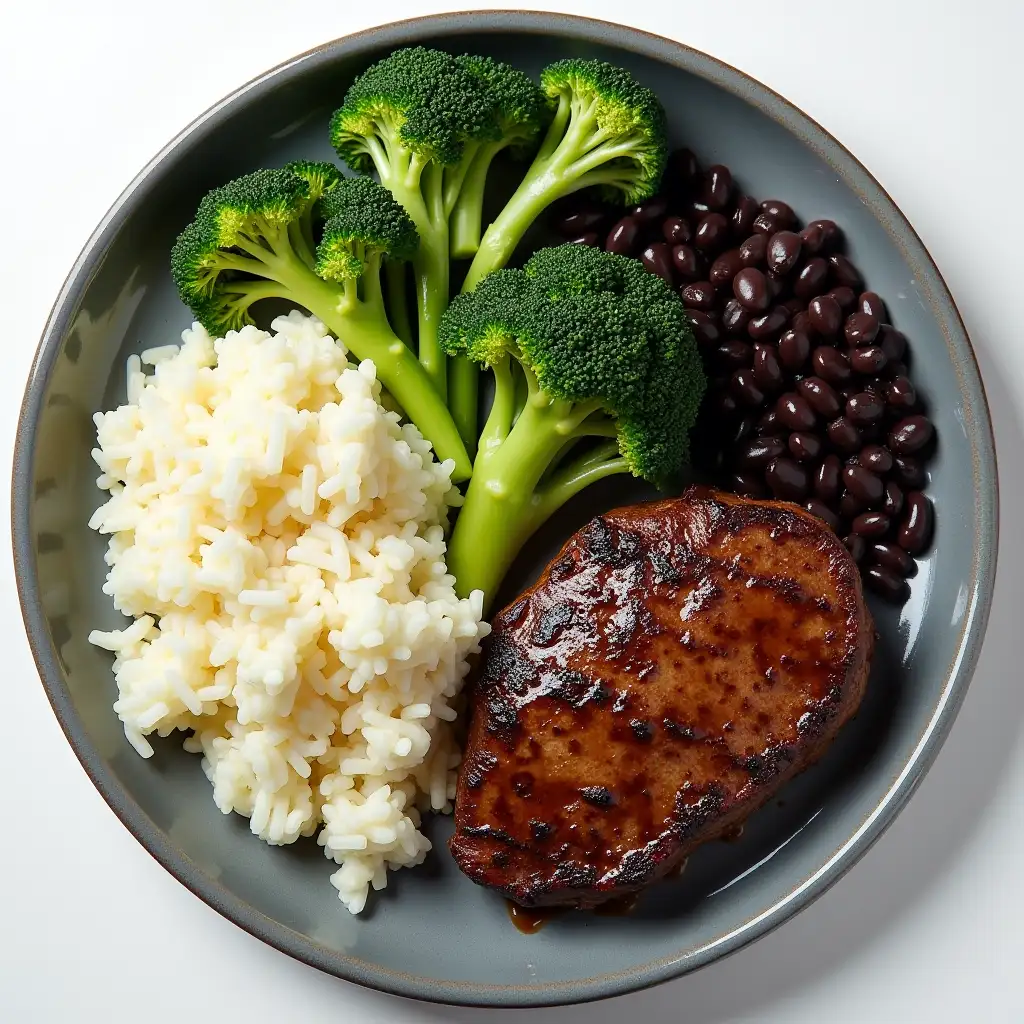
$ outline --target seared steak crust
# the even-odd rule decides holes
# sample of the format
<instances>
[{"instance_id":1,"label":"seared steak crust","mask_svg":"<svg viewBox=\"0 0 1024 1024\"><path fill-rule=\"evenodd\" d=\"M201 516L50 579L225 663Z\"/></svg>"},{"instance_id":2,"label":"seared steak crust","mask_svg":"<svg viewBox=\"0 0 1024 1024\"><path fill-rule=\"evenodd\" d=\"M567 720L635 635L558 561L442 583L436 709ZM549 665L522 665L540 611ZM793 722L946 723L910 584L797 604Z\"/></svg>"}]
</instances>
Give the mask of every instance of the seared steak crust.
<instances>
[{"instance_id":1,"label":"seared steak crust","mask_svg":"<svg viewBox=\"0 0 1024 1024\"><path fill-rule=\"evenodd\" d=\"M598 517L571 538L532 588L497 615L473 696L473 716L458 788L451 852L466 875L525 906L592 905L636 891L669 873L692 849L740 823L788 779L816 759L861 702L873 649L873 628L855 565L841 542L822 523L792 504L752 501L694 486L679 498L625 508Z\"/></svg>"}]
</instances>

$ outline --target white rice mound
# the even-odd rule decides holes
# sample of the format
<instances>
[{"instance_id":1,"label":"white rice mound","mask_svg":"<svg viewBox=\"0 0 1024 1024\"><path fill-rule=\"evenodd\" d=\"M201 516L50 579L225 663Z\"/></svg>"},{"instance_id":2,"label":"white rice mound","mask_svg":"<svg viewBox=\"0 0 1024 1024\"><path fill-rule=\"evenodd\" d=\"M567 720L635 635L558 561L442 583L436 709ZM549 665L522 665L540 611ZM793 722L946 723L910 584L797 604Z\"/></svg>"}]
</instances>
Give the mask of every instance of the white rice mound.
<instances>
[{"instance_id":1,"label":"white rice mound","mask_svg":"<svg viewBox=\"0 0 1024 1024\"><path fill-rule=\"evenodd\" d=\"M123 630L92 633L89 641L115 653L116 710L130 743L145 758L154 752L146 736L190 730L185 749L200 753L219 809L248 816L252 832L272 845L315 834L326 855L340 865L331 880L351 913L362 911L370 888L384 888L387 869L420 864L431 845L419 830L421 811L451 811L459 753L452 735L453 701L488 625L482 621L482 594L458 600L444 562L447 509L460 498L450 482L452 463L439 464L419 431L382 407L373 363L353 365L319 320L295 312L274 321L272 335L250 326L215 341L199 323L183 333L181 346L164 346L128 360L128 404L97 416L99 487L111 493L89 525L109 537L105 592L133 623Z\"/></svg>"}]
</instances>

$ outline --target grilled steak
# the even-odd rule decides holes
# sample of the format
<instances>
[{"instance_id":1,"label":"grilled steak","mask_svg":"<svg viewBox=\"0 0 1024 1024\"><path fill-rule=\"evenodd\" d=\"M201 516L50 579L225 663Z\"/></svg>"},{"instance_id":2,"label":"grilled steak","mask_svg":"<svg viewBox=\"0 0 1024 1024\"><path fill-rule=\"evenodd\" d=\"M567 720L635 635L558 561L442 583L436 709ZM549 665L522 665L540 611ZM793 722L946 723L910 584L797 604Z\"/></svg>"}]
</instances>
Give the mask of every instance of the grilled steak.
<instances>
[{"instance_id":1,"label":"grilled steak","mask_svg":"<svg viewBox=\"0 0 1024 1024\"><path fill-rule=\"evenodd\" d=\"M842 543L820 522L794 505L748 500L694 486L678 498L626 508L598 517L571 538L534 587L498 614L473 695L473 716L458 788L451 852L466 875L525 906L566 905L589 907L636 891L672 871L693 848L736 826L790 778L817 758L862 699L873 649L873 628L855 565Z\"/></svg>"}]
</instances>

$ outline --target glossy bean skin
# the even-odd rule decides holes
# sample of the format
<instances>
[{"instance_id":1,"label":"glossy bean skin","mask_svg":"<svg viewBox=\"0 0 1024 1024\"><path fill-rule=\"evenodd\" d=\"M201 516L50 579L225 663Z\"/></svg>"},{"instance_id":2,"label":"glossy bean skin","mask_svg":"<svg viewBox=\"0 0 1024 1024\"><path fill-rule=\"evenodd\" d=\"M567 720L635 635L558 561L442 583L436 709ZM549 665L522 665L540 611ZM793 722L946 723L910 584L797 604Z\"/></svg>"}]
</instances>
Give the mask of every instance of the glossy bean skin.
<instances>
[{"instance_id":1,"label":"glossy bean skin","mask_svg":"<svg viewBox=\"0 0 1024 1024\"><path fill-rule=\"evenodd\" d=\"M841 230L835 222L829 219L819 219L812 222L807 226L810 228L816 228L822 232L822 251L826 252L830 252L837 248L842 244L843 238L843 234Z\"/></svg>"},{"instance_id":2,"label":"glossy bean skin","mask_svg":"<svg viewBox=\"0 0 1024 1024\"><path fill-rule=\"evenodd\" d=\"M893 467L893 456L887 448L876 444L864 446L857 458L858 463L875 474L886 475Z\"/></svg>"},{"instance_id":3,"label":"glossy bean skin","mask_svg":"<svg viewBox=\"0 0 1024 1024\"><path fill-rule=\"evenodd\" d=\"M769 236L784 227L775 216L762 210L755 218L753 224L753 231Z\"/></svg>"},{"instance_id":4,"label":"glossy bean skin","mask_svg":"<svg viewBox=\"0 0 1024 1024\"><path fill-rule=\"evenodd\" d=\"M670 286L674 283L672 250L667 243L659 242L647 246L642 253L641 260L645 268L661 278Z\"/></svg>"},{"instance_id":5,"label":"glossy bean skin","mask_svg":"<svg viewBox=\"0 0 1024 1024\"><path fill-rule=\"evenodd\" d=\"M786 444L778 437L758 437L746 443L737 454L737 461L744 470L763 472L772 460L784 454L786 450Z\"/></svg>"},{"instance_id":6,"label":"glossy bean skin","mask_svg":"<svg viewBox=\"0 0 1024 1024\"><path fill-rule=\"evenodd\" d=\"M872 565L863 574L866 585L884 599L894 604L904 604L909 594L909 587L905 580L902 576L888 568L880 565Z\"/></svg>"},{"instance_id":7,"label":"glossy bean skin","mask_svg":"<svg viewBox=\"0 0 1024 1024\"><path fill-rule=\"evenodd\" d=\"M811 376L803 379L797 384L796 391L803 397L816 413L826 419L831 419L838 415L841 409L839 397L828 382L819 377Z\"/></svg>"},{"instance_id":8,"label":"glossy bean skin","mask_svg":"<svg viewBox=\"0 0 1024 1024\"><path fill-rule=\"evenodd\" d=\"M904 516L896 539L900 547L909 554L916 555L923 553L930 544L934 526L934 512L930 501L921 491L912 491L906 495Z\"/></svg>"},{"instance_id":9,"label":"glossy bean skin","mask_svg":"<svg viewBox=\"0 0 1024 1024\"><path fill-rule=\"evenodd\" d=\"M662 235L666 242L672 245L685 244L692 242L693 233L691 226L683 217L673 216L664 221L662 227Z\"/></svg>"},{"instance_id":10,"label":"glossy bean skin","mask_svg":"<svg viewBox=\"0 0 1024 1024\"><path fill-rule=\"evenodd\" d=\"M843 468L842 479L847 491L867 507L880 502L884 494L884 485L882 479L859 465L848 465Z\"/></svg>"},{"instance_id":11,"label":"glossy bean skin","mask_svg":"<svg viewBox=\"0 0 1024 1024\"><path fill-rule=\"evenodd\" d=\"M723 369L728 371L752 366L754 355L753 345L737 339L724 341L718 345L715 351L716 360Z\"/></svg>"},{"instance_id":12,"label":"glossy bean skin","mask_svg":"<svg viewBox=\"0 0 1024 1024\"><path fill-rule=\"evenodd\" d=\"M815 462L821 455L823 448L823 442L816 433L795 432L790 435L787 443L790 454L799 462Z\"/></svg>"},{"instance_id":13,"label":"glossy bean skin","mask_svg":"<svg viewBox=\"0 0 1024 1024\"><path fill-rule=\"evenodd\" d=\"M791 328L781 336L778 347L778 358L782 365L791 372L800 371L806 364L809 358L811 349L810 340L806 333Z\"/></svg>"},{"instance_id":14,"label":"glossy bean skin","mask_svg":"<svg viewBox=\"0 0 1024 1024\"><path fill-rule=\"evenodd\" d=\"M824 240L824 232L816 225L812 224L804 228L800 233L805 253L811 256L815 256L821 251Z\"/></svg>"},{"instance_id":15,"label":"glossy bean skin","mask_svg":"<svg viewBox=\"0 0 1024 1024\"><path fill-rule=\"evenodd\" d=\"M777 357L775 348L769 344L755 343L754 347L753 369L755 380L765 393L771 393L779 390L783 386L785 378Z\"/></svg>"},{"instance_id":16,"label":"glossy bean skin","mask_svg":"<svg viewBox=\"0 0 1024 1024\"><path fill-rule=\"evenodd\" d=\"M885 484L885 493L883 497L882 509L891 519L896 520L900 515L903 509L905 501L904 492L897 482L893 480L888 480Z\"/></svg>"},{"instance_id":17,"label":"glossy bean skin","mask_svg":"<svg viewBox=\"0 0 1024 1024\"><path fill-rule=\"evenodd\" d=\"M864 512L855 517L851 525L852 531L868 540L878 539L885 536L891 528L891 519L883 513L873 512Z\"/></svg>"},{"instance_id":18,"label":"glossy bean skin","mask_svg":"<svg viewBox=\"0 0 1024 1024\"><path fill-rule=\"evenodd\" d=\"M654 196L635 206L629 211L629 215L633 217L642 225L652 224L662 219L666 214L668 207L668 202L666 198L661 196Z\"/></svg>"},{"instance_id":19,"label":"glossy bean skin","mask_svg":"<svg viewBox=\"0 0 1024 1024\"><path fill-rule=\"evenodd\" d=\"M794 269L800 257L802 249L802 241L799 235L790 231L780 231L769 237L767 252L767 261L769 270L780 275L785 275Z\"/></svg>"},{"instance_id":20,"label":"glossy bean skin","mask_svg":"<svg viewBox=\"0 0 1024 1024\"><path fill-rule=\"evenodd\" d=\"M828 259L832 275L839 284L846 286L858 292L863 286L863 280L859 272L849 259L840 254L832 254Z\"/></svg>"},{"instance_id":21,"label":"glossy bean skin","mask_svg":"<svg viewBox=\"0 0 1024 1024\"><path fill-rule=\"evenodd\" d=\"M828 423L827 430L829 438L836 447L843 451L855 451L862 447L862 440L859 430L845 417L840 417Z\"/></svg>"},{"instance_id":22,"label":"glossy bean skin","mask_svg":"<svg viewBox=\"0 0 1024 1024\"><path fill-rule=\"evenodd\" d=\"M879 330L878 342L886 353L888 359L892 362L903 360L906 354L907 346L906 337L900 331L888 324L883 324Z\"/></svg>"},{"instance_id":23,"label":"glossy bean skin","mask_svg":"<svg viewBox=\"0 0 1024 1024\"><path fill-rule=\"evenodd\" d=\"M864 561L867 551L867 545L865 539L855 534L851 534L843 538L843 542L849 551L854 562L859 564Z\"/></svg>"},{"instance_id":24,"label":"glossy bean skin","mask_svg":"<svg viewBox=\"0 0 1024 1024\"><path fill-rule=\"evenodd\" d=\"M673 247L672 252L673 265L678 276L684 281L698 280L702 275L702 260L691 246L686 244L681 244Z\"/></svg>"},{"instance_id":25,"label":"glossy bean skin","mask_svg":"<svg viewBox=\"0 0 1024 1024\"><path fill-rule=\"evenodd\" d=\"M684 187L693 185L701 175L700 166L695 154L689 148L679 148L670 154L667 163L665 177L672 185Z\"/></svg>"},{"instance_id":26,"label":"glossy bean skin","mask_svg":"<svg viewBox=\"0 0 1024 1024\"><path fill-rule=\"evenodd\" d=\"M586 245L594 247L598 246L599 242L599 235L595 232L588 232L573 238L567 240L569 244L577 244Z\"/></svg>"},{"instance_id":27,"label":"glossy bean skin","mask_svg":"<svg viewBox=\"0 0 1024 1024\"><path fill-rule=\"evenodd\" d=\"M767 254L768 241L767 237L761 234L756 234L747 238L739 247L739 254L744 267L757 267L765 262Z\"/></svg>"},{"instance_id":28,"label":"glossy bean skin","mask_svg":"<svg viewBox=\"0 0 1024 1024\"><path fill-rule=\"evenodd\" d=\"M635 218L627 216L616 222L610 230L605 243L605 249L609 252L621 255L631 255L638 239L640 230L640 226Z\"/></svg>"},{"instance_id":29,"label":"glossy bean skin","mask_svg":"<svg viewBox=\"0 0 1024 1024\"><path fill-rule=\"evenodd\" d=\"M865 427L873 425L881 421L885 410L884 404L878 396L869 391L865 391L854 394L846 401L845 416L855 425L859 427Z\"/></svg>"},{"instance_id":30,"label":"glossy bean skin","mask_svg":"<svg viewBox=\"0 0 1024 1024\"><path fill-rule=\"evenodd\" d=\"M814 428L816 420L815 414L809 403L800 394L789 392L780 396L776 404L775 410L780 422L789 429L795 431L810 431Z\"/></svg>"},{"instance_id":31,"label":"glossy bean skin","mask_svg":"<svg viewBox=\"0 0 1024 1024\"><path fill-rule=\"evenodd\" d=\"M715 212L710 212L700 220L694 235L694 245L701 250L710 250L720 248L728 238L728 222L722 214Z\"/></svg>"},{"instance_id":32,"label":"glossy bean skin","mask_svg":"<svg viewBox=\"0 0 1024 1024\"><path fill-rule=\"evenodd\" d=\"M840 384L850 379L852 372L848 358L844 353L827 346L820 346L812 352L812 365L816 374L830 383L834 385Z\"/></svg>"},{"instance_id":33,"label":"glossy bean skin","mask_svg":"<svg viewBox=\"0 0 1024 1024\"><path fill-rule=\"evenodd\" d=\"M730 489L739 496L757 499L762 499L767 497L769 493L763 481L756 473L735 473L730 476L729 483Z\"/></svg>"},{"instance_id":34,"label":"glossy bean skin","mask_svg":"<svg viewBox=\"0 0 1024 1024\"><path fill-rule=\"evenodd\" d=\"M841 487L841 475L842 463L836 455L829 455L823 461L814 475L814 492L819 499L828 502L833 502L838 498Z\"/></svg>"},{"instance_id":35,"label":"glossy bean skin","mask_svg":"<svg viewBox=\"0 0 1024 1024\"><path fill-rule=\"evenodd\" d=\"M888 316L884 302L877 293L870 291L864 291L859 297L857 306L860 311L874 316L880 324L886 324Z\"/></svg>"},{"instance_id":36,"label":"glossy bean skin","mask_svg":"<svg viewBox=\"0 0 1024 1024\"><path fill-rule=\"evenodd\" d=\"M754 313L763 312L769 305L770 297L765 276L761 271L753 267L747 267L734 278L732 283L734 296L748 311Z\"/></svg>"},{"instance_id":37,"label":"glossy bean skin","mask_svg":"<svg viewBox=\"0 0 1024 1024\"><path fill-rule=\"evenodd\" d=\"M798 272L793 288L795 296L809 300L813 297L822 293L829 276L829 266L822 257L811 257Z\"/></svg>"},{"instance_id":38,"label":"glossy bean skin","mask_svg":"<svg viewBox=\"0 0 1024 1024\"><path fill-rule=\"evenodd\" d=\"M734 372L730 382L731 391L741 405L752 406L760 405L765 397L764 393L758 386L752 370L741 369Z\"/></svg>"},{"instance_id":39,"label":"glossy bean skin","mask_svg":"<svg viewBox=\"0 0 1024 1024\"><path fill-rule=\"evenodd\" d=\"M712 264L709 273L710 282L717 287L727 286L739 272L743 269L744 265L738 249L732 249L718 256Z\"/></svg>"},{"instance_id":40,"label":"glossy bean skin","mask_svg":"<svg viewBox=\"0 0 1024 1024\"><path fill-rule=\"evenodd\" d=\"M812 328L823 337L830 338L838 334L842 324L842 312L836 300L827 294L812 299L808 305L808 315Z\"/></svg>"},{"instance_id":41,"label":"glossy bean skin","mask_svg":"<svg viewBox=\"0 0 1024 1024\"><path fill-rule=\"evenodd\" d=\"M808 474L805 469L792 459L781 456L772 460L765 471L765 481L772 492L781 500L798 501L802 500L807 492L809 484Z\"/></svg>"},{"instance_id":42,"label":"glossy bean skin","mask_svg":"<svg viewBox=\"0 0 1024 1024\"><path fill-rule=\"evenodd\" d=\"M905 578L911 578L917 575L918 567L915 559L896 544L885 542L879 542L872 545L870 553L876 563Z\"/></svg>"},{"instance_id":43,"label":"glossy bean skin","mask_svg":"<svg viewBox=\"0 0 1024 1024\"><path fill-rule=\"evenodd\" d=\"M840 286L830 290L828 293L839 305L844 314L851 312L854 308L857 301L856 295L853 290L845 286Z\"/></svg>"},{"instance_id":44,"label":"glossy bean skin","mask_svg":"<svg viewBox=\"0 0 1024 1024\"><path fill-rule=\"evenodd\" d=\"M713 310L715 303L715 292L711 282L701 281L699 282L692 282L684 286L680 293L685 305L708 313Z\"/></svg>"},{"instance_id":45,"label":"glossy bean skin","mask_svg":"<svg viewBox=\"0 0 1024 1024\"><path fill-rule=\"evenodd\" d=\"M596 207L585 206L571 210L556 221L554 226L556 231L564 237L573 238L593 231L606 222L606 215L604 211Z\"/></svg>"},{"instance_id":46,"label":"glossy bean skin","mask_svg":"<svg viewBox=\"0 0 1024 1024\"><path fill-rule=\"evenodd\" d=\"M894 464L897 480L906 489L913 490L922 488L926 484L927 477L923 466L920 461L914 458L894 455Z\"/></svg>"},{"instance_id":47,"label":"glossy bean skin","mask_svg":"<svg viewBox=\"0 0 1024 1024\"><path fill-rule=\"evenodd\" d=\"M839 518L828 506L818 499L811 499L804 504L805 510L824 522L834 531L838 528L840 522Z\"/></svg>"},{"instance_id":48,"label":"glossy bean skin","mask_svg":"<svg viewBox=\"0 0 1024 1024\"><path fill-rule=\"evenodd\" d=\"M703 176L701 198L711 210L720 211L727 205L731 194L733 181L731 172L727 166L717 164L709 167Z\"/></svg>"},{"instance_id":49,"label":"glossy bean skin","mask_svg":"<svg viewBox=\"0 0 1024 1024\"><path fill-rule=\"evenodd\" d=\"M919 415L913 415L900 420L891 430L889 436L889 447L896 454L902 456L914 455L927 446L934 436L934 427L926 417Z\"/></svg>"},{"instance_id":50,"label":"glossy bean skin","mask_svg":"<svg viewBox=\"0 0 1024 1024\"><path fill-rule=\"evenodd\" d=\"M713 347L719 342L722 336L722 331L711 315L700 310L691 308L685 311L693 327L696 339L702 347Z\"/></svg>"},{"instance_id":51,"label":"glossy bean skin","mask_svg":"<svg viewBox=\"0 0 1024 1024\"><path fill-rule=\"evenodd\" d=\"M916 390L910 379L901 375L895 377L889 382L886 392L886 402L893 410L901 412L911 412L917 407L917 397Z\"/></svg>"},{"instance_id":52,"label":"glossy bean skin","mask_svg":"<svg viewBox=\"0 0 1024 1024\"><path fill-rule=\"evenodd\" d=\"M741 196L737 201L730 223L730 229L732 237L735 241L741 241L753 234L753 222L759 212L759 206L756 200L749 196Z\"/></svg>"},{"instance_id":53,"label":"glossy bean skin","mask_svg":"<svg viewBox=\"0 0 1024 1024\"><path fill-rule=\"evenodd\" d=\"M725 333L734 336L745 335L751 316L750 312L745 309L739 301L733 298L726 303L722 315L722 326Z\"/></svg>"},{"instance_id":54,"label":"glossy bean skin","mask_svg":"<svg viewBox=\"0 0 1024 1024\"><path fill-rule=\"evenodd\" d=\"M886 368L888 360L883 349L878 346L868 346L851 350L848 356L851 367L856 373L866 376L873 376L879 374ZM884 398L887 388L882 391Z\"/></svg>"},{"instance_id":55,"label":"glossy bean skin","mask_svg":"<svg viewBox=\"0 0 1024 1024\"><path fill-rule=\"evenodd\" d=\"M748 326L748 334L752 340L758 341L775 337L785 328L789 319L788 311L782 307L775 307L774 309L752 318Z\"/></svg>"},{"instance_id":56,"label":"glossy bean skin","mask_svg":"<svg viewBox=\"0 0 1024 1024\"><path fill-rule=\"evenodd\" d=\"M844 327L844 335L847 343L851 346L863 346L872 345L878 336L880 325L876 317L869 313L861 312L856 312L847 317Z\"/></svg>"},{"instance_id":57,"label":"glossy bean skin","mask_svg":"<svg viewBox=\"0 0 1024 1024\"><path fill-rule=\"evenodd\" d=\"M761 211L775 218L781 228L787 229L795 225L797 219L794 211L790 205L778 199L769 199L764 201L760 205Z\"/></svg>"}]
</instances>

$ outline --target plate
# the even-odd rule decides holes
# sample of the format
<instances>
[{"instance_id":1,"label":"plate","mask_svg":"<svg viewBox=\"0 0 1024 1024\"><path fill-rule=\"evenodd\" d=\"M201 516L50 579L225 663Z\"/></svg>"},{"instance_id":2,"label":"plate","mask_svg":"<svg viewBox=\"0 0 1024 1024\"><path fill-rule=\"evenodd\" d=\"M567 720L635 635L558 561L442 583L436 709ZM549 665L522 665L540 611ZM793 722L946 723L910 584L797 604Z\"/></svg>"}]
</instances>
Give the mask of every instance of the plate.
<instances>
[{"instance_id":1,"label":"plate","mask_svg":"<svg viewBox=\"0 0 1024 1024\"><path fill-rule=\"evenodd\" d=\"M631 991L696 969L768 932L821 894L870 847L909 797L941 745L964 696L984 633L994 576L997 528L997 485L991 426L974 354L948 289L911 226L866 169L813 121L762 85L704 54L627 28L557 15L493 12L424 18L376 29L322 46L254 80L204 114L161 152L125 191L89 240L60 294L45 330L26 393L17 436L13 485L13 532L17 575L27 629L44 687L69 741L102 795L138 840L189 889L242 928L298 959L342 978L405 996L473 1005L521 1006L573 1002ZM789 201L805 221L828 215L845 228L851 254L911 342L916 377L941 439L928 487L937 510L937 538L902 609L875 606L879 639L874 671L863 707L822 760L749 821L739 841L707 845L693 855L682 877L650 889L630 916L565 915L531 936L514 929L501 900L463 878L444 849L450 820L428 823L437 848L422 868L397 872L366 914L352 918L333 896L327 862L312 841L281 851L255 840L242 817L219 814L197 758L169 739L145 762L130 748L110 707L115 693L109 656L86 643L89 631L121 624L101 594L104 543L85 526L100 499L89 454L94 438L91 414L118 403L127 354L176 337L191 319L177 297L167 268L170 245L206 190L238 174L301 156L330 158L327 120L354 75L393 48L416 43L495 55L534 73L553 59L573 55L602 58L625 66L658 93L667 107L672 143L690 145L706 163L725 162L748 191ZM588 516L638 495L620 482L585 495L530 550L516 569L520 582L528 579L554 544Z\"/></svg>"}]
</instances>

